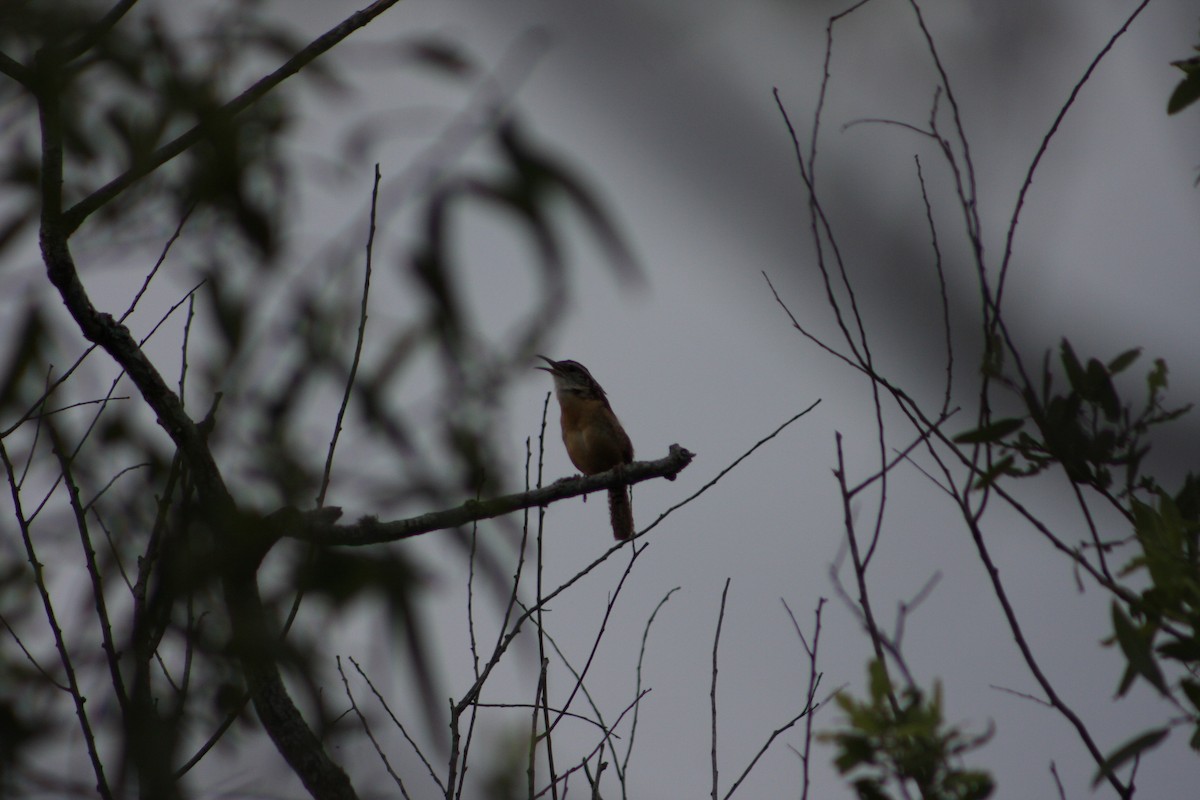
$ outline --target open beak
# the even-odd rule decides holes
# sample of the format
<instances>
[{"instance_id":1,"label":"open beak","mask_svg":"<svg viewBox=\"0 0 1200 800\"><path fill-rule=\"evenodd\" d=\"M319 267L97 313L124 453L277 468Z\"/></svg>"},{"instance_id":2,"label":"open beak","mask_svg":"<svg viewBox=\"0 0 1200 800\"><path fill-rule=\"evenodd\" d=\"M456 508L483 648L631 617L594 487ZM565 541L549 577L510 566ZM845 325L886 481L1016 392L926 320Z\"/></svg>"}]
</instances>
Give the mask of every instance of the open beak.
<instances>
[{"instance_id":1,"label":"open beak","mask_svg":"<svg viewBox=\"0 0 1200 800\"><path fill-rule=\"evenodd\" d=\"M556 374L559 372L557 362L545 356L538 354L537 357L545 361L550 365L549 367L539 366L535 366L534 368L548 372L552 374Z\"/></svg>"}]
</instances>

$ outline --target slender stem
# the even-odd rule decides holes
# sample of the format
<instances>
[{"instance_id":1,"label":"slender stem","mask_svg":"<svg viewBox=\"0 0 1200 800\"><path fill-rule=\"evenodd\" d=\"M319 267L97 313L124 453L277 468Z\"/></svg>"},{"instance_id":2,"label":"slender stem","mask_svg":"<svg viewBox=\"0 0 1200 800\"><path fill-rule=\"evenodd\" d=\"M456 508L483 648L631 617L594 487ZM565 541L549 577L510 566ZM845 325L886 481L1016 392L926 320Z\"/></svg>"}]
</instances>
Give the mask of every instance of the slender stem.
<instances>
[{"instance_id":1,"label":"slender stem","mask_svg":"<svg viewBox=\"0 0 1200 800\"><path fill-rule=\"evenodd\" d=\"M718 659L719 641L724 619L728 591L731 579L727 577L722 593L716 629L713 642L712 657L710 699L711 721L711 774L712 778L711 795L712 800L718 800L719 784L717 723L718 725L717 698L718 668Z\"/></svg>"}]
</instances>

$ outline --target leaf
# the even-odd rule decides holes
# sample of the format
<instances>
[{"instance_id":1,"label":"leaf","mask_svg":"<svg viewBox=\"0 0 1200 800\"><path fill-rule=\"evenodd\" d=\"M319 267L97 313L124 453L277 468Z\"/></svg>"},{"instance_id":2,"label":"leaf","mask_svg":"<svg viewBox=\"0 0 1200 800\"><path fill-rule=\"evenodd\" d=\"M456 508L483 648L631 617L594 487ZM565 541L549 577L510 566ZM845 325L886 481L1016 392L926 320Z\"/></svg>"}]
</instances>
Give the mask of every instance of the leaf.
<instances>
[{"instance_id":1,"label":"leaf","mask_svg":"<svg viewBox=\"0 0 1200 800\"><path fill-rule=\"evenodd\" d=\"M978 491L984 489L994 484L997 479L1003 475L1019 475L1019 473L1012 468L1015 461L1013 455L1006 455L982 473L975 483L975 487Z\"/></svg>"},{"instance_id":2,"label":"leaf","mask_svg":"<svg viewBox=\"0 0 1200 800\"><path fill-rule=\"evenodd\" d=\"M1164 695L1169 694L1164 678L1151 650L1151 638L1135 625L1118 603L1114 601L1112 607L1113 624L1116 638L1128 662L1128 667L1119 687L1118 696L1124 695L1136 676L1142 676Z\"/></svg>"},{"instance_id":3,"label":"leaf","mask_svg":"<svg viewBox=\"0 0 1200 800\"><path fill-rule=\"evenodd\" d=\"M1154 367L1147 377L1148 388L1152 397L1160 390L1167 388L1168 384L1168 370L1166 362L1163 359L1159 358L1154 361Z\"/></svg>"},{"instance_id":4,"label":"leaf","mask_svg":"<svg viewBox=\"0 0 1200 800\"><path fill-rule=\"evenodd\" d=\"M1117 374L1123 371L1131 365L1141 354L1142 348L1138 347L1125 351L1113 359L1108 364L1108 371L1112 374Z\"/></svg>"},{"instance_id":5,"label":"leaf","mask_svg":"<svg viewBox=\"0 0 1200 800\"><path fill-rule=\"evenodd\" d=\"M1111 774L1124 763L1138 756L1144 751L1156 746L1165 738L1169 731L1166 727L1145 732L1117 749L1107 757L1098 770L1092 785L1094 789L1106 776Z\"/></svg>"},{"instance_id":6,"label":"leaf","mask_svg":"<svg viewBox=\"0 0 1200 800\"><path fill-rule=\"evenodd\" d=\"M871 697L876 703L880 703L888 694L891 690L891 684L884 664L878 660L872 660L869 664L869 686Z\"/></svg>"},{"instance_id":7,"label":"leaf","mask_svg":"<svg viewBox=\"0 0 1200 800\"><path fill-rule=\"evenodd\" d=\"M889 800L888 795L881 790L880 784L877 780L870 778L863 778L855 781L853 785L860 800Z\"/></svg>"},{"instance_id":8,"label":"leaf","mask_svg":"<svg viewBox=\"0 0 1200 800\"><path fill-rule=\"evenodd\" d=\"M1181 688L1194 708L1200 711L1200 684L1191 679L1183 679L1181 682Z\"/></svg>"},{"instance_id":9,"label":"leaf","mask_svg":"<svg viewBox=\"0 0 1200 800\"><path fill-rule=\"evenodd\" d=\"M954 437L953 441L962 444L980 444L997 442L1014 433L1024 425L1024 418L1005 418L977 428L961 433Z\"/></svg>"},{"instance_id":10,"label":"leaf","mask_svg":"<svg viewBox=\"0 0 1200 800\"><path fill-rule=\"evenodd\" d=\"M1167 109L1168 115L1173 115L1200 99L1200 71L1192 71L1176 86L1169 99Z\"/></svg>"},{"instance_id":11,"label":"leaf","mask_svg":"<svg viewBox=\"0 0 1200 800\"><path fill-rule=\"evenodd\" d=\"M841 751L835 759L835 766L841 774L847 773L864 764L875 763L875 749L868 737L859 734L843 733L836 738Z\"/></svg>"},{"instance_id":12,"label":"leaf","mask_svg":"<svg viewBox=\"0 0 1200 800\"><path fill-rule=\"evenodd\" d=\"M1069 382L1073 390L1082 395L1086 393L1086 383L1084 370L1068 340L1064 338L1060 344L1061 358Z\"/></svg>"},{"instance_id":13,"label":"leaf","mask_svg":"<svg viewBox=\"0 0 1200 800\"><path fill-rule=\"evenodd\" d=\"M1187 663L1200 662L1200 642L1193 638L1165 643L1157 648L1158 653L1165 658ZM1200 712L1200 703L1195 703L1196 707Z\"/></svg>"},{"instance_id":14,"label":"leaf","mask_svg":"<svg viewBox=\"0 0 1200 800\"><path fill-rule=\"evenodd\" d=\"M1093 358L1088 361L1086 376L1087 384L1087 398L1100 405L1107 420L1114 423L1119 417L1120 407L1118 398L1107 369L1098 359Z\"/></svg>"}]
</instances>

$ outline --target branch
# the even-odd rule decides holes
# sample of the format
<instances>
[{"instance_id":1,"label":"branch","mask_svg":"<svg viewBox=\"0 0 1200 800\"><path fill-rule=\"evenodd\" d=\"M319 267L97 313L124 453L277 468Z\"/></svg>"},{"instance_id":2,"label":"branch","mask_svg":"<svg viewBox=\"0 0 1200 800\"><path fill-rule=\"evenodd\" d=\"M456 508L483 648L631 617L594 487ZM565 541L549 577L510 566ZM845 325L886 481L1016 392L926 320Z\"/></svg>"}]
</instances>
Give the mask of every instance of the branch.
<instances>
[{"instance_id":1,"label":"branch","mask_svg":"<svg viewBox=\"0 0 1200 800\"><path fill-rule=\"evenodd\" d=\"M56 615L43 570L43 564L38 560L34 545L34 538L22 506L20 493L14 469L6 449L0 440L0 460L6 473L14 510L25 548L27 559L32 569L34 583L41 598L44 612L60 658L69 691L75 706L76 714L96 779L95 792L104 800L113 800L113 795L105 775L103 763L85 706L86 699L80 688L75 669Z\"/></svg>"},{"instance_id":2,"label":"branch","mask_svg":"<svg viewBox=\"0 0 1200 800\"><path fill-rule=\"evenodd\" d=\"M295 74L360 28L364 27L400 0L377 0L368 7L352 14L302 49L281 66L220 108L216 113L232 117L249 108L281 83ZM63 222L68 234L74 232L87 217L117 197L132 185L202 140L204 125L197 125L157 150L147 158L95 191L63 213Z\"/></svg>"},{"instance_id":3,"label":"branch","mask_svg":"<svg viewBox=\"0 0 1200 800\"><path fill-rule=\"evenodd\" d=\"M115 26L139 0L119 0L103 17L94 24L87 26L84 34L76 41L56 55L64 64L88 52Z\"/></svg>"},{"instance_id":4,"label":"branch","mask_svg":"<svg viewBox=\"0 0 1200 800\"><path fill-rule=\"evenodd\" d=\"M94 306L81 280L69 247L71 225L62 214L63 130L60 108L61 98L51 89L37 97L42 131L42 204L40 243L47 274L84 337L103 348L126 373L185 459L196 485L205 519L226 548L264 546L262 541L247 542L239 534L247 529L236 521L243 519L210 450L204 434L126 327ZM277 664L263 653L240 652L245 680L261 722L282 756L314 797L354 799L355 793L343 769L331 759L290 698ZM256 561L222 576L224 601L232 621L234 640L241 642L268 642L269 626L256 580Z\"/></svg>"},{"instance_id":5,"label":"branch","mask_svg":"<svg viewBox=\"0 0 1200 800\"><path fill-rule=\"evenodd\" d=\"M24 87L28 88L32 85L33 79L32 72L26 67L5 53L0 52L0 73L9 77Z\"/></svg>"},{"instance_id":6,"label":"branch","mask_svg":"<svg viewBox=\"0 0 1200 800\"><path fill-rule=\"evenodd\" d=\"M713 800L718 800L718 765L717 724L718 720L717 707L718 652L720 635L723 624L726 607L727 595L731 579L727 578L723 589L716 629L713 642L712 659L712 676L710 694L711 726L711 761L712 783L711 796Z\"/></svg>"},{"instance_id":7,"label":"branch","mask_svg":"<svg viewBox=\"0 0 1200 800\"><path fill-rule=\"evenodd\" d=\"M396 541L438 530L460 527L476 521L502 516L522 509L545 506L558 500L637 483L654 478L662 477L672 481L690 463L695 454L674 443L665 457L656 461L639 461L595 475L562 479L546 487L502 496L488 500L470 500L460 506L407 519L383 522L368 517L350 525L336 525L317 518L310 511L299 516L299 525L279 525L282 535L327 546L360 546Z\"/></svg>"}]
</instances>

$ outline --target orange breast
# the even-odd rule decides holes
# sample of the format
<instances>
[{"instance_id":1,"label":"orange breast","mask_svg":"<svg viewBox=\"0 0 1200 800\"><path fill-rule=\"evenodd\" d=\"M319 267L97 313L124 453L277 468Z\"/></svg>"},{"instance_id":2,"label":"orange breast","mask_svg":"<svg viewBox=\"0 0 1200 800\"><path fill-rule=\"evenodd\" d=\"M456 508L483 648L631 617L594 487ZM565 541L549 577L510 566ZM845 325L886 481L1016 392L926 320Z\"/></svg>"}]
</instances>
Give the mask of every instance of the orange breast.
<instances>
[{"instance_id":1,"label":"orange breast","mask_svg":"<svg viewBox=\"0 0 1200 800\"><path fill-rule=\"evenodd\" d=\"M632 460L633 453L631 443L610 409L601 401L573 398L562 404L561 420L564 445L573 464L584 474L595 474Z\"/></svg>"}]
</instances>

